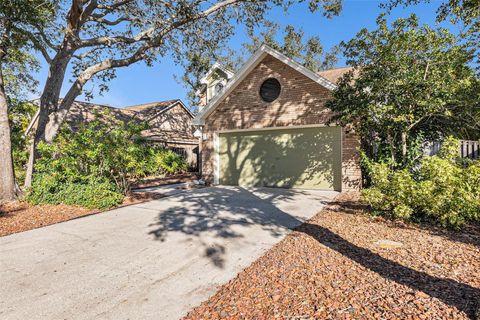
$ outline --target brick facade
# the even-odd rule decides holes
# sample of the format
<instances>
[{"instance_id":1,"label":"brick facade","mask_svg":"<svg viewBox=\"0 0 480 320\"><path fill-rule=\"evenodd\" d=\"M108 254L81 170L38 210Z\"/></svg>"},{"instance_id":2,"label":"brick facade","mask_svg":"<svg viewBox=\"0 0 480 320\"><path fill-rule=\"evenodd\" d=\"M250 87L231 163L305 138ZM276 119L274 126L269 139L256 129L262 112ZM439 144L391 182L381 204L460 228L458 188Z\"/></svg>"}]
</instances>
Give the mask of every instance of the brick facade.
<instances>
[{"instance_id":1,"label":"brick facade","mask_svg":"<svg viewBox=\"0 0 480 320\"><path fill-rule=\"evenodd\" d=\"M213 175L215 166L214 145L215 132L223 130L246 129L324 124L332 117L332 112L323 106L331 95L330 91L274 57L267 55L247 76L234 90L229 96L225 98L207 118L203 129L204 139L201 144L202 166L202 174L207 181L213 181ZM359 141L355 135L342 130L342 191L359 189L361 182L361 176L358 151ZM259 95L259 89L264 80L274 77L281 83L282 88L279 98L271 103L264 102Z\"/></svg>"}]
</instances>

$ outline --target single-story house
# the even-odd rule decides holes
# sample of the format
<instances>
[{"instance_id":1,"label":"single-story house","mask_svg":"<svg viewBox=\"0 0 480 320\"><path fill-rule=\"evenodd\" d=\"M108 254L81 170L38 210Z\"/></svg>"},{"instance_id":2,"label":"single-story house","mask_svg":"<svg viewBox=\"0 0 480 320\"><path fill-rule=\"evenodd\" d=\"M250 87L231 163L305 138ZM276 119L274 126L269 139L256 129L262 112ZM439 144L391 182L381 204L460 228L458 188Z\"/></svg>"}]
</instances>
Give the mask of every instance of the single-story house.
<instances>
[{"instance_id":1,"label":"single-story house","mask_svg":"<svg viewBox=\"0 0 480 320\"><path fill-rule=\"evenodd\" d=\"M159 145L183 155L193 169L197 169L199 153L198 138L194 136L195 129L192 123L194 116L181 100L177 99L175 100L170 100L130 106L120 108L104 105L78 101L75 101L69 111L65 123L75 130L81 124L95 119L95 114L100 114L105 121L112 119L123 122L134 121L138 123L149 123L149 129L142 131L142 135L149 140L152 144ZM27 134L35 125L38 116L38 112L32 120L31 124L27 129Z\"/></svg>"},{"instance_id":2,"label":"single-story house","mask_svg":"<svg viewBox=\"0 0 480 320\"><path fill-rule=\"evenodd\" d=\"M361 144L358 136L348 128L335 125L326 125L334 113L323 105L331 96L332 90L336 88L336 82L349 68L342 68L315 73L268 46L263 45L245 64L239 71L224 78L223 82L218 80L219 76L226 74L225 70L217 70L213 81L221 84L217 90L209 83L204 86L214 90L201 90L210 94L202 97L199 112L192 123L203 130L200 145L201 155L201 174L207 181L217 184L250 186L289 187L312 189L326 189L342 191L359 189L361 185L361 174L358 148Z\"/></svg>"}]
</instances>

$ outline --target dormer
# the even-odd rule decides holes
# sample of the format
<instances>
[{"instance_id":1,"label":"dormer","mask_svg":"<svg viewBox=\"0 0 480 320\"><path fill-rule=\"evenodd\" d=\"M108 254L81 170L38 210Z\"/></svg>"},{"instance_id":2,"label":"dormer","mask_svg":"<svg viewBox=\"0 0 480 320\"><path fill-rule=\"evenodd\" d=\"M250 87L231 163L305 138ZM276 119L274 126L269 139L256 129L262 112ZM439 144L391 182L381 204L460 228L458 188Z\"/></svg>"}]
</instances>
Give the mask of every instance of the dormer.
<instances>
[{"instance_id":1,"label":"dormer","mask_svg":"<svg viewBox=\"0 0 480 320\"><path fill-rule=\"evenodd\" d=\"M204 77L200 80L201 88L196 92L200 99L199 106L199 111L214 97L221 92L227 83L234 75L232 71L228 69L223 67L216 62L210 69Z\"/></svg>"}]
</instances>

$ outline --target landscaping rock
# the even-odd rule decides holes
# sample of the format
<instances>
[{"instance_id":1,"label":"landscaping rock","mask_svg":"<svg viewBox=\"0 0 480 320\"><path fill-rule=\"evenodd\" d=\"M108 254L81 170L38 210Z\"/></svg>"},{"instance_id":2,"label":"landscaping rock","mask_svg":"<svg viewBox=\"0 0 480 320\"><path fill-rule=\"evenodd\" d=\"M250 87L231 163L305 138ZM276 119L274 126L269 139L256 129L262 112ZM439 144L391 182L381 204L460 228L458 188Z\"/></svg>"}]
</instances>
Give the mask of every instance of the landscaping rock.
<instances>
[{"instance_id":1,"label":"landscaping rock","mask_svg":"<svg viewBox=\"0 0 480 320\"><path fill-rule=\"evenodd\" d=\"M403 243L389 240L379 240L375 242L375 245L381 248L386 249L392 249L399 248L403 246Z\"/></svg>"}]
</instances>

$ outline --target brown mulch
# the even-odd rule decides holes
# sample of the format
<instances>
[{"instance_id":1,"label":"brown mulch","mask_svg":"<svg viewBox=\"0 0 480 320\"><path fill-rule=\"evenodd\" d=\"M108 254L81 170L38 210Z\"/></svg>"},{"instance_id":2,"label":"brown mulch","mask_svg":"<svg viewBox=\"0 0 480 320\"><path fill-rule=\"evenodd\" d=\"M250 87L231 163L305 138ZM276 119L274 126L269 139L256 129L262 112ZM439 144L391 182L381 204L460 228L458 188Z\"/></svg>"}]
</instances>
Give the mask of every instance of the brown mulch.
<instances>
[{"instance_id":1,"label":"brown mulch","mask_svg":"<svg viewBox=\"0 0 480 320\"><path fill-rule=\"evenodd\" d=\"M419 319L458 319L473 318L480 303L480 229L476 227L460 232L449 231L388 221L363 214L365 208L356 201L357 194L342 194L329 206L312 219L298 228L218 291L215 295L188 314L185 319ZM402 243L402 247L386 249L375 244L379 240L390 240Z\"/></svg>"},{"instance_id":2,"label":"brown mulch","mask_svg":"<svg viewBox=\"0 0 480 320\"><path fill-rule=\"evenodd\" d=\"M192 172L183 173L179 174L164 176L152 177L148 177L134 184L134 188L144 188L156 186L160 186L164 185L182 183L186 182L190 182L198 179L197 173Z\"/></svg>"},{"instance_id":3,"label":"brown mulch","mask_svg":"<svg viewBox=\"0 0 480 320\"><path fill-rule=\"evenodd\" d=\"M95 211L80 207L65 205L37 205L33 206L25 202L16 201L2 204L0 206L0 236L5 236L11 234L38 228L49 225L79 217L91 214Z\"/></svg>"},{"instance_id":4,"label":"brown mulch","mask_svg":"<svg viewBox=\"0 0 480 320\"><path fill-rule=\"evenodd\" d=\"M33 206L25 202L19 201L0 204L0 237L12 234L42 227L89 215L101 213L108 210L92 210L76 206L64 205L37 205ZM137 188L141 188L193 181L198 178L196 173L183 173L181 174L159 177L150 177L146 178L134 186ZM153 192L134 192L127 196L119 207L135 204L157 199L165 197L161 194Z\"/></svg>"},{"instance_id":5,"label":"brown mulch","mask_svg":"<svg viewBox=\"0 0 480 320\"><path fill-rule=\"evenodd\" d=\"M114 208L99 211L70 205L50 205L46 204L40 205L31 205L25 202L19 201L0 204L0 237L16 233L30 230L66 221L73 219L103 212L114 209ZM157 193L145 192L135 192L126 197L121 205L116 208L144 202L157 199L164 197L163 195Z\"/></svg>"}]
</instances>

